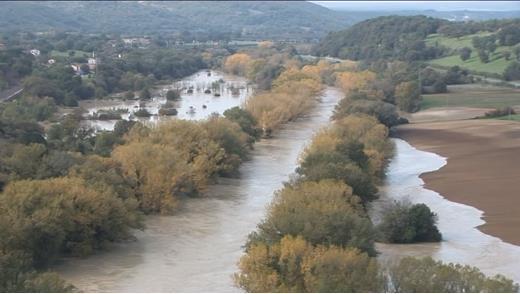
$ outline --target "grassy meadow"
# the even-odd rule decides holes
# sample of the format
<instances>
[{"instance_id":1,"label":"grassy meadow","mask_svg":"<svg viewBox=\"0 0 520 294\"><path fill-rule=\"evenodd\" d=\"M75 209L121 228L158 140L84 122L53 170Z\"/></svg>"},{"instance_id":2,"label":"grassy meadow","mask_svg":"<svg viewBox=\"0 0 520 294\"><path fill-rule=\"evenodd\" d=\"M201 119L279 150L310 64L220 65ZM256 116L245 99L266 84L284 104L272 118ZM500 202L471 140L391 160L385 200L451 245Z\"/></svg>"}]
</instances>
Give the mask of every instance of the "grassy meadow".
<instances>
[{"instance_id":1,"label":"grassy meadow","mask_svg":"<svg viewBox=\"0 0 520 294\"><path fill-rule=\"evenodd\" d=\"M487 108L503 108L509 106L520 106L520 90L506 87L486 86L472 84L468 85L448 86L448 93L422 95L421 110L423 110L435 107L464 107Z\"/></svg>"},{"instance_id":2,"label":"grassy meadow","mask_svg":"<svg viewBox=\"0 0 520 294\"><path fill-rule=\"evenodd\" d=\"M448 67L457 65L472 71L495 74L502 74L507 66L512 62L514 58L507 60L501 56L503 51L511 51L511 46L499 46L494 53L490 54L490 61L487 63L482 63L479 58L477 50L472 45L472 38L476 36L482 37L492 34L488 32L470 35L469 35L458 38L452 38L441 36L437 34L431 34L426 40L427 45L433 45L437 44L456 50L460 49L464 47L468 47L472 49L471 57L467 61L462 61L458 53L453 55L432 60L429 63L433 65Z\"/></svg>"}]
</instances>

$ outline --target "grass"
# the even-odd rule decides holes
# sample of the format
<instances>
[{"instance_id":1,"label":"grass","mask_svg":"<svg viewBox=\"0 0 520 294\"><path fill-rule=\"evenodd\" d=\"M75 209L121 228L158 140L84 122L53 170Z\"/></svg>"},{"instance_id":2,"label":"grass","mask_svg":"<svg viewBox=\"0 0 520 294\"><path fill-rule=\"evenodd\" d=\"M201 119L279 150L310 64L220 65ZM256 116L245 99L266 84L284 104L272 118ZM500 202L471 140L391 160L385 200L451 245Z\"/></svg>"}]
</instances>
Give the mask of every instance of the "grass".
<instances>
[{"instance_id":1,"label":"grass","mask_svg":"<svg viewBox=\"0 0 520 294\"><path fill-rule=\"evenodd\" d=\"M75 53L76 54L72 57L90 57L91 55L91 53L79 50L71 50L62 52L61 51L53 50L50 52L51 57L64 57L68 58L69 57L69 53L70 51L74 51Z\"/></svg>"},{"instance_id":2,"label":"grass","mask_svg":"<svg viewBox=\"0 0 520 294\"><path fill-rule=\"evenodd\" d=\"M472 39L476 36L481 37L489 35L493 33L485 32L469 35L458 38L453 38L442 36L438 34L433 34L428 36L425 41L428 46L433 46L437 43L440 45L456 50L464 47L468 47L474 50L472 43Z\"/></svg>"},{"instance_id":3,"label":"grass","mask_svg":"<svg viewBox=\"0 0 520 294\"><path fill-rule=\"evenodd\" d=\"M486 108L503 108L509 106L516 106L520 105L520 91L514 89L502 87L480 87L471 85L468 87L450 87L450 93L434 94L422 95L423 99L421 103L421 109L423 110L435 107L463 107Z\"/></svg>"},{"instance_id":4,"label":"grass","mask_svg":"<svg viewBox=\"0 0 520 294\"><path fill-rule=\"evenodd\" d=\"M452 38L441 36L437 34L430 35L426 40L427 45L433 45L437 43L454 50L457 50L464 47L468 47L472 49L471 57L467 61L462 61L458 53L453 55L429 61L430 64L437 65L445 67L449 67L457 65L470 71L495 74L502 74L507 66L512 62L514 58L511 58L509 61L502 57L501 52L506 51L511 51L511 46L503 46L497 47L496 51L490 55L490 61L487 63L482 63L479 58L477 50L472 46L472 38L476 36L482 37L492 34L488 32L484 32L476 34L464 36L460 38Z\"/></svg>"},{"instance_id":5,"label":"grass","mask_svg":"<svg viewBox=\"0 0 520 294\"><path fill-rule=\"evenodd\" d=\"M496 118L494 119L507 120L516 121L520 121L520 114L513 114L515 115L505 116L504 116Z\"/></svg>"}]
</instances>

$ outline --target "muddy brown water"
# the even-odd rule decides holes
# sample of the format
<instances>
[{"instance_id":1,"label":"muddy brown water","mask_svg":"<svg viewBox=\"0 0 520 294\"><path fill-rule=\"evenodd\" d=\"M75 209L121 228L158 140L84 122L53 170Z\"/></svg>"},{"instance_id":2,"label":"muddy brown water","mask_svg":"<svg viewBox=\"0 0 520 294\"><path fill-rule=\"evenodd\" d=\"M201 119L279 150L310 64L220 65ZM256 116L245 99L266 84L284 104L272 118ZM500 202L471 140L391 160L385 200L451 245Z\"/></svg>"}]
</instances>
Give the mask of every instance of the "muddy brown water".
<instances>
[{"instance_id":1,"label":"muddy brown water","mask_svg":"<svg viewBox=\"0 0 520 294\"><path fill-rule=\"evenodd\" d=\"M430 256L438 260L476 266L489 275L501 274L520 283L520 247L504 242L498 238L483 233L476 228L483 224L482 211L470 206L450 201L440 195L434 191L424 188L424 183L419 176L423 173L437 170L446 164L449 164L449 160L434 153L418 150L403 140L394 138L396 153L388 167L385 185L381 187L381 198L373 203L371 212L374 222L378 221L379 216L389 201L402 200L414 203L426 203L438 216L438 226L443 236L443 241L439 243L427 243L406 245L378 244L377 248L381 253L380 258L391 261L404 256L412 256L419 257Z\"/></svg>"},{"instance_id":2,"label":"muddy brown water","mask_svg":"<svg viewBox=\"0 0 520 294\"><path fill-rule=\"evenodd\" d=\"M287 181L297 166L300 153L316 131L327 125L334 107L343 94L335 89L327 87L314 110L304 117L287 124L275 134L274 138L257 142L250 161L244 162L240 169L240 177L233 179L220 179L218 184L209 187L206 197L186 200L179 212L172 216L159 216L147 217L146 230L135 233L137 241L123 244L116 244L111 250L97 254L85 259L69 259L54 269L66 279L83 291L94 292L236 292L241 290L234 287L232 281L232 274L237 271L237 263L243 251L243 246L249 233L254 230L263 217L274 191L282 187L283 181Z\"/></svg>"},{"instance_id":3,"label":"muddy brown water","mask_svg":"<svg viewBox=\"0 0 520 294\"><path fill-rule=\"evenodd\" d=\"M232 179L219 179L219 183L209 187L206 197L185 200L180 211L171 216L151 216L146 219L146 230L135 232L136 241L112 245L111 249L84 259L67 259L53 269L81 290L91 292L240 292L232 283L232 276L237 270L237 263L243 252L243 245L248 235L263 218L274 191L282 187L284 181L289 180L298 164L298 157L315 132L328 124L335 104L344 96L338 89L328 88L324 92L320 103L306 116L285 125L276 133L274 138L257 142L250 161L245 162L240 169L240 177ZM381 260L391 260L403 256L429 256L448 262L456 262L479 267L487 274L502 274L520 282L520 247L505 243L499 239L484 234L474 228L482 224L482 212L472 207L449 201L433 191L425 189L419 175L425 172L436 170L446 164L446 159L432 153L417 150L403 140L395 139L396 155L389 165L386 182L381 188L381 198L372 205L371 213L376 221L388 201L406 199L418 203L426 203L439 217L439 226L444 238L444 242L407 245L377 244ZM227 104L227 108L239 105L251 94L244 89L244 96ZM203 83L207 76L204 71L189 78ZM194 105L195 101L183 96L183 105ZM205 102L211 96L199 95L194 98ZM199 111L197 119L207 117ZM220 73L213 73L215 79Z\"/></svg>"},{"instance_id":4,"label":"muddy brown water","mask_svg":"<svg viewBox=\"0 0 520 294\"><path fill-rule=\"evenodd\" d=\"M101 110L115 110L126 111L121 114L122 119L128 119L137 120L144 123L153 124L159 121L177 118L183 119L198 120L206 118L213 113L223 114L224 111L233 107L242 105L245 101L252 93L253 89L246 79L242 77L231 75L218 71L212 70L210 71L202 70L179 81L173 82L169 85L165 85L153 92L152 99L143 102L138 100L108 99L104 100L88 100L82 101L80 106L87 111L86 116L92 115L94 113ZM159 116L158 113L160 108L167 102L165 97L166 92L171 89L176 89L181 91L181 100L172 102L173 108L177 109L178 114L174 116ZM92 127L98 130L112 130L117 120L84 120L82 125ZM145 109L152 115L148 118L142 118L136 117L132 114L141 108ZM205 93L207 89L211 93Z\"/></svg>"}]
</instances>

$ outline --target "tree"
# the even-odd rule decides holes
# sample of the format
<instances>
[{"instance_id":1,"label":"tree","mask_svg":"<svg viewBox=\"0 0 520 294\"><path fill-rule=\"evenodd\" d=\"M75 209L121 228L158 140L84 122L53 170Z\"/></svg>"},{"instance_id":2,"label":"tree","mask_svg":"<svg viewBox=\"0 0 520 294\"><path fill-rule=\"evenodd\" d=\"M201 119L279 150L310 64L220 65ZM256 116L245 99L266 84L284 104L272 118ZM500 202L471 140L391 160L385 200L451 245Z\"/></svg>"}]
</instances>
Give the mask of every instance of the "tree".
<instances>
[{"instance_id":1,"label":"tree","mask_svg":"<svg viewBox=\"0 0 520 294\"><path fill-rule=\"evenodd\" d=\"M505 60L510 60L511 56L511 52L509 51L504 51L502 52L502 56L503 56Z\"/></svg>"},{"instance_id":2,"label":"tree","mask_svg":"<svg viewBox=\"0 0 520 294\"><path fill-rule=\"evenodd\" d=\"M6 251L2 250L0 253L0 292L35 292L58 293L72 292L76 290L73 286L68 284L60 278L57 274L48 272L38 273L32 268L30 256L27 254L18 250Z\"/></svg>"},{"instance_id":3,"label":"tree","mask_svg":"<svg viewBox=\"0 0 520 294\"><path fill-rule=\"evenodd\" d=\"M468 47L464 47L462 48L461 48L459 52L460 52L460 57L462 61L464 61L468 60L471 56L472 50Z\"/></svg>"},{"instance_id":4,"label":"tree","mask_svg":"<svg viewBox=\"0 0 520 294\"><path fill-rule=\"evenodd\" d=\"M151 94L148 88L143 89L140 93L140 94L139 98L143 100L147 100L151 99Z\"/></svg>"},{"instance_id":5,"label":"tree","mask_svg":"<svg viewBox=\"0 0 520 294\"><path fill-rule=\"evenodd\" d=\"M251 64L253 60L252 59L248 54L244 53L237 53L227 57L224 64L224 68L226 71L236 75L240 75L243 76L247 74L250 68Z\"/></svg>"},{"instance_id":6,"label":"tree","mask_svg":"<svg viewBox=\"0 0 520 294\"><path fill-rule=\"evenodd\" d=\"M400 109L404 111L410 112L414 112L418 110L421 98L420 93L421 93L420 88L418 83L414 81L410 81L408 82L404 82L397 85L395 91L395 95L397 104Z\"/></svg>"},{"instance_id":7,"label":"tree","mask_svg":"<svg viewBox=\"0 0 520 294\"><path fill-rule=\"evenodd\" d=\"M257 122L255 118L251 114L251 113L246 110L239 107L234 107L227 110L223 113L224 117L233 122L237 123L245 133L247 133L253 140L258 138L260 136L260 132L257 127Z\"/></svg>"},{"instance_id":8,"label":"tree","mask_svg":"<svg viewBox=\"0 0 520 294\"><path fill-rule=\"evenodd\" d=\"M515 54L517 62L518 61L520 61L520 45L516 45L513 49L514 54Z\"/></svg>"},{"instance_id":9,"label":"tree","mask_svg":"<svg viewBox=\"0 0 520 294\"><path fill-rule=\"evenodd\" d=\"M179 91L175 90L168 90L166 94L166 99L170 101L179 100L181 97Z\"/></svg>"},{"instance_id":10,"label":"tree","mask_svg":"<svg viewBox=\"0 0 520 294\"><path fill-rule=\"evenodd\" d=\"M489 61L489 54L484 50L480 49L478 52L479 57L480 61L484 63L488 63Z\"/></svg>"},{"instance_id":11,"label":"tree","mask_svg":"<svg viewBox=\"0 0 520 294\"><path fill-rule=\"evenodd\" d=\"M88 65L86 64L82 64L80 67L81 72L86 75L90 73L90 69Z\"/></svg>"},{"instance_id":12,"label":"tree","mask_svg":"<svg viewBox=\"0 0 520 294\"><path fill-rule=\"evenodd\" d=\"M513 293L519 291L519 286L512 281L500 275L492 277L486 277L478 268L459 265L461 264L445 264L439 261L435 261L430 257L419 259L411 257L404 257L397 265L391 266L387 271L390 288L386 291L393 292L403 293L410 292L428 292L439 293L443 292L460 293L467 293L496 292Z\"/></svg>"},{"instance_id":13,"label":"tree","mask_svg":"<svg viewBox=\"0 0 520 294\"><path fill-rule=\"evenodd\" d=\"M379 275L377 262L374 258L370 258L367 254L351 248L345 249L333 246L329 247L319 246L314 249L312 254L303 260L302 267L304 274L304 284L307 292L318 293L344 293L367 292L379 292L382 288L382 280Z\"/></svg>"},{"instance_id":14,"label":"tree","mask_svg":"<svg viewBox=\"0 0 520 294\"><path fill-rule=\"evenodd\" d=\"M294 186L287 186L276 193L273 203L269 206L266 219L258 227L258 233L252 235L250 242L254 243L258 240L271 244L278 242L283 235L300 236L313 245L322 244L355 247L371 255L375 253L373 245L374 234L371 223L363 211L359 197L352 195L352 189L343 183L331 180L316 182L305 181Z\"/></svg>"},{"instance_id":15,"label":"tree","mask_svg":"<svg viewBox=\"0 0 520 294\"><path fill-rule=\"evenodd\" d=\"M2 248L10 250L21 250L32 256L32 264L37 267L47 266L58 255L64 253L81 256L87 255L100 248L107 242L124 239L130 237L130 229L135 227L133 212L127 208L122 200L116 197L111 190L99 191L86 185L82 179L64 177L44 180L27 180L10 182L0 196L0 224L7 224L2 226Z\"/></svg>"},{"instance_id":16,"label":"tree","mask_svg":"<svg viewBox=\"0 0 520 294\"><path fill-rule=\"evenodd\" d=\"M285 236L277 244L269 245L259 243L251 246L240 260L239 267L240 272L234 275L235 284L248 292L379 292L382 288L382 281L379 275L376 260L357 250L350 248L320 246L314 247L300 237Z\"/></svg>"},{"instance_id":17,"label":"tree","mask_svg":"<svg viewBox=\"0 0 520 294\"><path fill-rule=\"evenodd\" d=\"M128 100L134 99L135 97L135 95L133 91L128 91L124 94L124 98Z\"/></svg>"},{"instance_id":18,"label":"tree","mask_svg":"<svg viewBox=\"0 0 520 294\"><path fill-rule=\"evenodd\" d=\"M363 90L374 81L376 77L375 73L368 71L363 71L359 72L343 72L337 73L336 78L336 85L344 91L348 93L349 91L356 90Z\"/></svg>"},{"instance_id":19,"label":"tree","mask_svg":"<svg viewBox=\"0 0 520 294\"><path fill-rule=\"evenodd\" d=\"M385 242L394 243L437 242L442 239L441 235L436 225L436 214L430 211L429 207L424 204L417 204L413 205L406 203L395 202L385 210L381 222L378 226L378 230Z\"/></svg>"},{"instance_id":20,"label":"tree","mask_svg":"<svg viewBox=\"0 0 520 294\"><path fill-rule=\"evenodd\" d=\"M520 63L518 62L511 62L507 67L505 70L503 75L505 79L509 81L512 80L520 80Z\"/></svg>"}]
</instances>

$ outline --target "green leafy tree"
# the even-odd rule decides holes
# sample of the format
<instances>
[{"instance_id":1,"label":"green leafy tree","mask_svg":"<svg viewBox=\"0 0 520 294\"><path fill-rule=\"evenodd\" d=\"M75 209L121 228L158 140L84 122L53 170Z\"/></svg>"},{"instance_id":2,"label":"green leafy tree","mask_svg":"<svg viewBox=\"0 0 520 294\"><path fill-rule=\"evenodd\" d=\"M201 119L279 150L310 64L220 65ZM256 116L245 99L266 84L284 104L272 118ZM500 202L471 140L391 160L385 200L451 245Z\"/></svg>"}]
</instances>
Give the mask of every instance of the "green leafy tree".
<instances>
[{"instance_id":1,"label":"green leafy tree","mask_svg":"<svg viewBox=\"0 0 520 294\"><path fill-rule=\"evenodd\" d=\"M436 215L424 204L418 204L412 205L407 203L395 202L384 211L381 224L379 224L377 228L385 242L396 243L404 243L427 242L440 241L442 237L436 225Z\"/></svg>"},{"instance_id":2,"label":"green leafy tree","mask_svg":"<svg viewBox=\"0 0 520 294\"><path fill-rule=\"evenodd\" d=\"M464 47L459 50L459 55L462 61L464 61L468 60L471 56L472 50L468 47Z\"/></svg>"}]
</instances>

